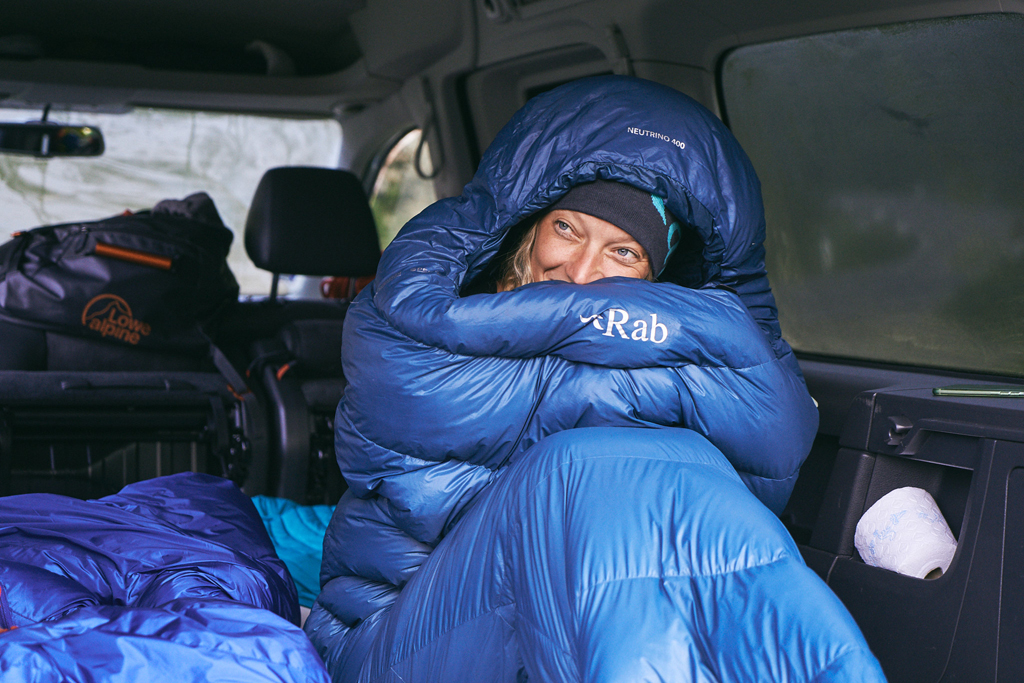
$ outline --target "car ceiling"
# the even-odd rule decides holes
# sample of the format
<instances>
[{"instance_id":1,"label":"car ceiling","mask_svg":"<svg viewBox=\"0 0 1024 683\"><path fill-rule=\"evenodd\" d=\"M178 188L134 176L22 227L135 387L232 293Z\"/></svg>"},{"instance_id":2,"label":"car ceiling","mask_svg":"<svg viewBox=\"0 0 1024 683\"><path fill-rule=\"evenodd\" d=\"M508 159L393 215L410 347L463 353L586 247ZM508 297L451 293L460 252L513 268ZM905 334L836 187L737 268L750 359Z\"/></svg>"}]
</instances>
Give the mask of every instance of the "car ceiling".
<instances>
[{"instance_id":1,"label":"car ceiling","mask_svg":"<svg viewBox=\"0 0 1024 683\"><path fill-rule=\"evenodd\" d=\"M149 68L208 72L265 73L259 53L247 47L260 40L290 55L298 75L320 74L340 70L355 61L359 55L348 21L349 15L365 3L361 0L185 0L5 0L0 11L0 58L37 58L134 64Z\"/></svg>"},{"instance_id":2,"label":"car ceiling","mask_svg":"<svg viewBox=\"0 0 1024 683\"><path fill-rule=\"evenodd\" d=\"M40 0L6 0L0 4L0 107L32 107L51 102L89 109L116 109L139 104L161 106L268 111L302 114L332 114L338 93L352 88L353 77L338 77L359 60L361 53L349 21L351 14L365 6L365 0ZM371 100L383 92L380 84L368 83L354 97Z\"/></svg>"},{"instance_id":3,"label":"car ceiling","mask_svg":"<svg viewBox=\"0 0 1024 683\"><path fill-rule=\"evenodd\" d=\"M593 46L606 55L609 64L629 60L686 67L712 76L718 59L734 45L820 31L951 14L996 11L1022 11L1019 0L973 0L949 3L932 0L728 0L641 0L624 4L619 0L137 0L7 0L0 4L0 106L33 107L55 102L83 108L115 109L138 105L273 112L298 115L338 115L347 109L379 101L399 91L410 78L429 68L440 74L464 73L572 44Z\"/></svg>"}]
</instances>

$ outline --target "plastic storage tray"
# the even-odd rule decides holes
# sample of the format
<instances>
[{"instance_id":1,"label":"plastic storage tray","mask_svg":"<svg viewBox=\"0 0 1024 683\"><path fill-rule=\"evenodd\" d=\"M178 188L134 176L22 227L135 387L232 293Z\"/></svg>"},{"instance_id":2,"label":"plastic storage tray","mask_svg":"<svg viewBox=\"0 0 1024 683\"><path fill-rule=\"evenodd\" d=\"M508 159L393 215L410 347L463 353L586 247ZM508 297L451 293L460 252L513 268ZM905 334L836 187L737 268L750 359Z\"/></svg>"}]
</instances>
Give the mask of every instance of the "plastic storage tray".
<instances>
[{"instance_id":1,"label":"plastic storage tray","mask_svg":"<svg viewBox=\"0 0 1024 683\"><path fill-rule=\"evenodd\" d=\"M800 548L806 560L826 581L854 615L892 683L943 681L1024 681L1024 547L1024 400L935 397L930 388L881 390L860 394L851 408L839 440L840 449L809 544ZM906 485L926 489L935 499L958 541L957 552L946 574L931 580L916 579L864 564L853 547L854 529L863 512L887 492Z\"/></svg>"}]
</instances>

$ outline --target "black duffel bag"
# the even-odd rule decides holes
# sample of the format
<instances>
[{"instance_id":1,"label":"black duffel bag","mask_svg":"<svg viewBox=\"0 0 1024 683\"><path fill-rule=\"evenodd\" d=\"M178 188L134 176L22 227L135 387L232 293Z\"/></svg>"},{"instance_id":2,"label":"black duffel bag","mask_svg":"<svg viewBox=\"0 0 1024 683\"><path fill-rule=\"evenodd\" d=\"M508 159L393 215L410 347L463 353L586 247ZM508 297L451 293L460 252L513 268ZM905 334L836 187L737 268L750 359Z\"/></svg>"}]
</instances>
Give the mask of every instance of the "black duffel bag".
<instances>
[{"instance_id":1,"label":"black duffel bag","mask_svg":"<svg viewBox=\"0 0 1024 683\"><path fill-rule=\"evenodd\" d=\"M11 241L0 246L0 319L7 322L142 349L180 353L205 353L210 344L201 329L227 304L238 299L238 284L225 261L234 235L224 225L209 195L199 192L184 199L162 201L151 210L121 215L97 221L46 226L15 234Z\"/></svg>"}]
</instances>

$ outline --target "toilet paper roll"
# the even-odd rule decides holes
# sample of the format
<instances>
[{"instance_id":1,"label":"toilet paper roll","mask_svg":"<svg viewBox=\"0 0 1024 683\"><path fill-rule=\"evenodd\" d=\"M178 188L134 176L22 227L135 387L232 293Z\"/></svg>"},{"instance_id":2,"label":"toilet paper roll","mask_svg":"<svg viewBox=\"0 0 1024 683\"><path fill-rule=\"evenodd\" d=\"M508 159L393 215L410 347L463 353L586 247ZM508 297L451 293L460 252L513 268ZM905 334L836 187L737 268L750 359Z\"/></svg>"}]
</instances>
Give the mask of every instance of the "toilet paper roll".
<instances>
[{"instance_id":1,"label":"toilet paper roll","mask_svg":"<svg viewBox=\"0 0 1024 683\"><path fill-rule=\"evenodd\" d=\"M905 487L887 493L867 510L857 524L854 541L858 552L865 563L919 578L934 578L946 571L955 553L957 542L931 495L921 488Z\"/></svg>"}]
</instances>

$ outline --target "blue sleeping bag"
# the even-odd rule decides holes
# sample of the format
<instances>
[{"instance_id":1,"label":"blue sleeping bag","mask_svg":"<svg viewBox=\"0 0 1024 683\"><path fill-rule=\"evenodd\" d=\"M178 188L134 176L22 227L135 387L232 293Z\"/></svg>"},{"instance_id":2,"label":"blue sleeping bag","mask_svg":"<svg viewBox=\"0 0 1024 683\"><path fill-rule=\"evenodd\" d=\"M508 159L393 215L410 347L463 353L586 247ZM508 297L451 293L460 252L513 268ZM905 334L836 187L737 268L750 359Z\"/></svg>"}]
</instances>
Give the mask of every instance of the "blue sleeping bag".
<instances>
[{"instance_id":1,"label":"blue sleeping bag","mask_svg":"<svg viewBox=\"0 0 1024 683\"><path fill-rule=\"evenodd\" d=\"M0 498L0 680L9 683L24 681L194 682L237 681L328 681L327 674L307 638L299 628L295 586L273 548L251 502L229 481L206 475L182 474L137 483L101 500L85 501L49 494L31 494Z\"/></svg>"},{"instance_id":2,"label":"blue sleeping bag","mask_svg":"<svg viewBox=\"0 0 1024 683\"><path fill-rule=\"evenodd\" d=\"M439 201L409 222L383 256L376 280L350 307L345 324L342 361L349 384L336 416L336 454L350 488L337 507L325 538L320 594L305 627L335 681L769 681L883 681L880 669L847 611L804 562L778 518L817 430L817 413L778 323L764 265L764 217L756 175L733 137L711 113L679 92L635 78L603 77L570 83L531 100L499 133L462 196ZM510 229L551 204L574 185L596 179L622 181L658 195L688 230L658 283L614 277L585 285L541 282L504 293L459 296L465 285L486 271Z\"/></svg>"}]
</instances>

